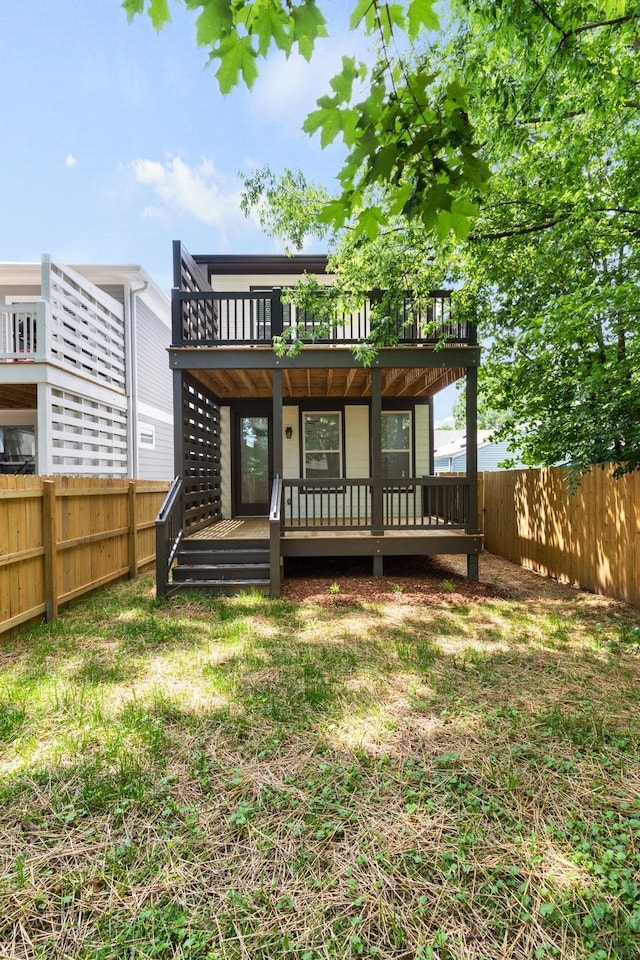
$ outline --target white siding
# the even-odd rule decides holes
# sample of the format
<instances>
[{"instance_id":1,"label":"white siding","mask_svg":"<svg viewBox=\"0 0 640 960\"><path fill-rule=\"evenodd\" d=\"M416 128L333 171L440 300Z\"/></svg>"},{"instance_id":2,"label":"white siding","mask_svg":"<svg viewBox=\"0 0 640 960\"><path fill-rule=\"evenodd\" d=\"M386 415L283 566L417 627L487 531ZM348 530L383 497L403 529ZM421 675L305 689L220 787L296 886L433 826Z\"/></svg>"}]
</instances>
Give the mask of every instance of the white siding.
<instances>
[{"instance_id":1,"label":"white siding","mask_svg":"<svg viewBox=\"0 0 640 960\"><path fill-rule=\"evenodd\" d=\"M172 373L170 369L167 350L170 338L168 328L141 299L137 297L135 309L135 363L134 386L136 398L136 411L138 423L148 423L154 427L155 444L153 449L139 443L137 432L134 440L137 444L137 476L142 479L170 479L174 472L172 392Z\"/></svg>"},{"instance_id":2,"label":"white siding","mask_svg":"<svg viewBox=\"0 0 640 960\"><path fill-rule=\"evenodd\" d=\"M300 277L290 274L277 275L273 274L264 274L242 275L230 274L224 275L220 274L212 278L212 286L215 291L222 292L238 292L247 291L258 288L266 290L279 287L284 289L295 285ZM320 284L330 286L334 279L333 275L315 274L315 280Z\"/></svg>"},{"instance_id":3,"label":"white siding","mask_svg":"<svg viewBox=\"0 0 640 960\"><path fill-rule=\"evenodd\" d=\"M364 478L370 476L369 439L369 407L362 405L346 405L344 419L346 459L345 468L345 474L347 478Z\"/></svg>"},{"instance_id":4,"label":"white siding","mask_svg":"<svg viewBox=\"0 0 640 960\"><path fill-rule=\"evenodd\" d=\"M429 407L426 405L416 405L414 412L415 422L415 475L419 477L430 474L431 470L429 451Z\"/></svg>"},{"instance_id":5,"label":"white siding","mask_svg":"<svg viewBox=\"0 0 640 960\"><path fill-rule=\"evenodd\" d=\"M146 412L138 417L138 427L136 439L138 446L138 478L148 480L171 480L174 472L173 453L173 425L168 423L164 420L151 416ZM139 427L141 423L148 424L153 428L155 439L154 449L151 449L139 441Z\"/></svg>"},{"instance_id":6,"label":"white siding","mask_svg":"<svg viewBox=\"0 0 640 960\"><path fill-rule=\"evenodd\" d=\"M283 406L283 478L295 479L300 477L300 446L299 423L299 408L296 406ZM289 426L292 430L292 435L291 439L286 439L286 428Z\"/></svg>"},{"instance_id":7,"label":"white siding","mask_svg":"<svg viewBox=\"0 0 640 960\"><path fill-rule=\"evenodd\" d=\"M169 365L168 351L170 336L168 328L149 308L145 303L138 299L136 303L135 333L136 337L136 393L138 400L172 415L172 375Z\"/></svg>"}]
</instances>

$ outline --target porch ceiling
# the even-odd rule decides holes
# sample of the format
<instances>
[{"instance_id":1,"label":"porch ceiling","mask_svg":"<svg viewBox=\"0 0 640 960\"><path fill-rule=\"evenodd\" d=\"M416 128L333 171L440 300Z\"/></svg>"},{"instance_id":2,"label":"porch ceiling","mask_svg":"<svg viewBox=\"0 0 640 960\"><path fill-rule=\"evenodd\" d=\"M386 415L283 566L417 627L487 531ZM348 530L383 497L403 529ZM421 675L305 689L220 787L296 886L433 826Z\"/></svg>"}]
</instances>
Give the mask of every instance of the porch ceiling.
<instances>
[{"instance_id":1,"label":"porch ceiling","mask_svg":"<svg viewBox=\"0 0 640 960\"><path fill-rule=\"evenodd\" d=\"M0 409L35 409L37 406L37 388L35 384L0 384Z\"/></svg>"},{"instance_id":2,"label":"porch ceiling","mask_svg":"<svg viewBox=\"0 0 640 960\"><path fill-rule=\"evenodd\" d=\"M310 368L306 369L283 369L283 395L285 399L296 398L366 398L371 396L371 374L369 370L358 368ZM270 398L273 394L272 371L264 369L246 370L227 369L223 370L193 370L192 374L220 400L260 398ZM394 368L382 370L382 395L387 398L406 397L429 397L455 381L465 374L465 368L444 369L440 368Z\"/></svg>"}]
</instances>

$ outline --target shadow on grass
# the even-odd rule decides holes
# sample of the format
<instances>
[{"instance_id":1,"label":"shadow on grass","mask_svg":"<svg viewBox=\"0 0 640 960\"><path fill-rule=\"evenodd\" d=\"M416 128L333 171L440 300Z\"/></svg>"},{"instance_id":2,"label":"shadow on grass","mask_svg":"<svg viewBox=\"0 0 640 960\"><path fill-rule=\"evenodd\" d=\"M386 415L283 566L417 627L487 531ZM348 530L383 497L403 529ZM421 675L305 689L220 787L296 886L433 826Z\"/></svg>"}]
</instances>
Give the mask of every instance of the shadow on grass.
<instances>
[{"instance_id":1,"label":"shadow on grass","mask_svg":"<svg viewBox=\"0 0 640 960\"><path fill-rule=\"evenodd\" d=\"M432 957L499 956L525 939L547 955L577 941L577 956L637 956L633 927L640 912L634 881L639 840L630 791L638 772L637 661L623 662L592 638L594 618L531 610L519 602L395 610L387 622L379 609L303 608L250 596L159 604L127 585L64 615L55 631L41 626L4 650L4 694L0 695L0 798L4 811L9 906L19 903L15 928L43 942L42 925L50 923L49 954L122 960L133 955L217 957L216 930L224 960L239 957L249 936L254 956L357 956L373 945L391 957L420 956L421 946L433 944ZM303 918L308 924L293 948L278 939ZM88 944L64 944L72 915ZM0 920L8 932L13 921L8 908ZM600 632L612 636L620 625L609 623ZM25 856L35 879L26 882Z\"/></svg>"}]
</instances>

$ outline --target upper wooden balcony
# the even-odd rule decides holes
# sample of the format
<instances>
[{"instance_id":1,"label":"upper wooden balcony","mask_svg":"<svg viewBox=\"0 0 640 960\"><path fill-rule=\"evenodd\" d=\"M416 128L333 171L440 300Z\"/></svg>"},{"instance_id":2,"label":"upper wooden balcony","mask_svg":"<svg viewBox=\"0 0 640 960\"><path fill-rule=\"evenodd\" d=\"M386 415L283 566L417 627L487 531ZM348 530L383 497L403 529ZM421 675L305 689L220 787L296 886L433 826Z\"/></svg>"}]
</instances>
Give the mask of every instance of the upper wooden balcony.
<instances>
[{"instance_id":1,"label":"upper wooden balcony","mask_svg":"<svg viewBox=\"0 0 640 960\"><path fill-rule=\"evenodd\" d=\"M357 310L337 316L330 322L287 302L286 291L278 286L249 286L251 259L244 266L245 290L231 292L213 289L201 263L197 262L177 241L174 245L174 286L172 300L172 347L177 348L210 347L271 347L275 338L327 347L338 346L350 347L367 340L372 332L373 305L382 298L381 292L373 292ZM432 293L427 303L419 308L411 296L401 297L385 316L384 344L388 346L475 346L477 342L475 326L457 320L453 314L451 291L437 290ZM296 282L292 271L291 285ZM255 270L260 269L257 257Z\"/></svg>"},{"instance_id":2,"label":"upper wooden balcony","mask_svg":"<svg viewBox=\"0 0 640 960\"><path fill-rule=\"evenodd\" d=\"M173 320L172 343L173 347L254 346L271 346L275 337L283 337L287 340L326 346L351 346L366 340L371 334L371 300L367 300L359 310L338 316L332 324L319 319L313 313L296 309L295 305L284 302L282 288L253 292L230 292L173 290ZM425 310L417 311L407 296L386 319L385 342L388 346L454 345L474 345L476 341L475 327L456 320L452 314L451 297L449 291L435 291Z\"/></svg>"}]
</instances>

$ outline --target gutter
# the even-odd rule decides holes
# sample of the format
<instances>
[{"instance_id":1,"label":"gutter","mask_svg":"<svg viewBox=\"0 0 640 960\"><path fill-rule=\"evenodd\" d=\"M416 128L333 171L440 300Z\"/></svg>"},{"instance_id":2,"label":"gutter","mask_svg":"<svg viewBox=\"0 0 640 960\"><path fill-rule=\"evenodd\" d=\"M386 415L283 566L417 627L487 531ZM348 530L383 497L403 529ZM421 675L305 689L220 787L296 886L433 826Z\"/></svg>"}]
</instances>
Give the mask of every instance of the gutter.
<instances>
[{"instance_id":1,"label":"gutter","mask_svg":"<svg viewBox=\"0 0 640 960\"><path fill-rule=\"evenodd\" d=\"M129 403L127 423L128 465L128 474L130 479L138 479L139 467L137 436L138 408L138 401L136 385L137 381L137 353L136 320L137 314L136 303L138 294L144 292L149 285L149 279L140 281L140 285L136 286L129 281L126 286L126 295L124 299L125 313L125 345L126 367L126 386Z\"/></svg>"}]
</instances>

